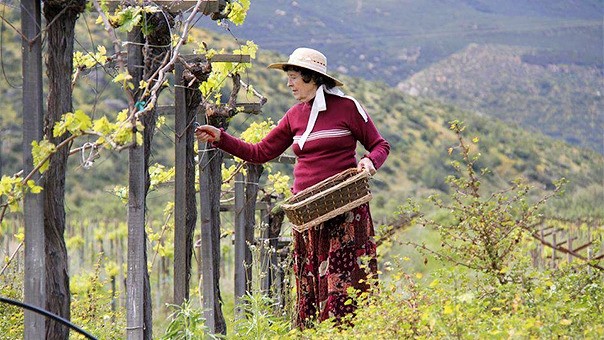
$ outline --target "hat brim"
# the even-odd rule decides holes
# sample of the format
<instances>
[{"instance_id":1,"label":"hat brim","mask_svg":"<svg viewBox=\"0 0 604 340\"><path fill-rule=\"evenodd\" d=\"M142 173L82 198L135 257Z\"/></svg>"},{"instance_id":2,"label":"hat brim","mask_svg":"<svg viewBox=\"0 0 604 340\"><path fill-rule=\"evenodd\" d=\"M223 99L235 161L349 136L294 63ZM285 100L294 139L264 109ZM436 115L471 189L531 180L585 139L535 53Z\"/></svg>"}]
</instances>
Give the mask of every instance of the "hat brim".
<instances>
[{"instance_id":1,"label":"hat brim","mask_svg":"<svg viewBox=\"0 0 604 340\"><path fill-rule=\"evenodd\" d=\"M268 68L284 70L285 66L294 66L310 70L311 71L318 73L331 79L335 82L336 86L344 86L344 85L341 81L334 77L326 73L325 73L315 70L309 68L304 66L292 63L288 63L287 62L283 63L273 63L268 65Z\"/></svg>"}]
</instances>

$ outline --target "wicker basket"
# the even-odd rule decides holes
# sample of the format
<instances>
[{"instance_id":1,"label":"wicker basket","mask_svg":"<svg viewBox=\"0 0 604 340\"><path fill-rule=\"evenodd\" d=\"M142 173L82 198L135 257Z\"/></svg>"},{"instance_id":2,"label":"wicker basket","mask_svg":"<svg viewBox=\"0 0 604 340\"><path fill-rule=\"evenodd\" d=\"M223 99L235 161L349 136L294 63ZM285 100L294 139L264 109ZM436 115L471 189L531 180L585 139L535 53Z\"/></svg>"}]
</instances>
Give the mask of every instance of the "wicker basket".
<instances>
[{"instance_id":1,"label":"wicker basket","mask_svg":"<svg viewBox=\"0 0 604 340\"><path fill-rule=\"evenodd\" d=\"M364 203L368 202L372 198L369 187L369 183L370 175L368 171L362 171L358 172L356 168L351 168L326 179L308 188L303 190L286 200L281 206L288 218L294 225L296 231L301 232L348 211Z\"/></svg>"}]
</instances>

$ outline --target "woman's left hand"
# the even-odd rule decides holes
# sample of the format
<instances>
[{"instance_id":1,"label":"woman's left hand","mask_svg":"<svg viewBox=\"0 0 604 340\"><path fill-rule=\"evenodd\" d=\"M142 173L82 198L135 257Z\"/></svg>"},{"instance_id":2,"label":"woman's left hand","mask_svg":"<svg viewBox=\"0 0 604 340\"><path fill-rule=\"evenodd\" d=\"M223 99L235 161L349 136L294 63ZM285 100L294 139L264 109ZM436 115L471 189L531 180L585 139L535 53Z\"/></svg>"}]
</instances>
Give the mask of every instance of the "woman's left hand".
<instances>
[{"instance_id":1,"label":"woman's left hand","mask_svg":"<svg viewBox=\"0 0 604 340\"><path fill-rule=\"evenodd\" d=\"M360 171L366 170L367 171L372 175L374 175L377 171L371 159L364 157L359 162L357 166L357 170Z\"/></svg>"}]
</instances>

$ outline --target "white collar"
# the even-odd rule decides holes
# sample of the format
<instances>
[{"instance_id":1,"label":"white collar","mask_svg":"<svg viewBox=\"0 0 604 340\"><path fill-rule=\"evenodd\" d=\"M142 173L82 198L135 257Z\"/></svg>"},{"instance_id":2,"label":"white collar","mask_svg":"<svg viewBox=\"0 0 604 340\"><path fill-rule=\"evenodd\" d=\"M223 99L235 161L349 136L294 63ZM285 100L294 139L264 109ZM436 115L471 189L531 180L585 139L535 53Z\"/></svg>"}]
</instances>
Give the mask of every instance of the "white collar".
<instances>
[{"instance_id":1,"label":"white collar","mask_svg":"<svg viewBox=\"0 0 604 340\"><path fill-rule=\"evenodd\" d=\"M325 96L324 92L334 95L350 99L354 102L358 112L363 118L366 123L368 120L368 115L362 107L357 100L350 96L346 96L339 88L335 87L331 89L327 89L324 85L320 85L317 90L314 99L306 129L298 141L299 149L303 149L304 144L313 129L317 119L318 113L327 109L326 105Z\"/></svg>"}]
</instances>

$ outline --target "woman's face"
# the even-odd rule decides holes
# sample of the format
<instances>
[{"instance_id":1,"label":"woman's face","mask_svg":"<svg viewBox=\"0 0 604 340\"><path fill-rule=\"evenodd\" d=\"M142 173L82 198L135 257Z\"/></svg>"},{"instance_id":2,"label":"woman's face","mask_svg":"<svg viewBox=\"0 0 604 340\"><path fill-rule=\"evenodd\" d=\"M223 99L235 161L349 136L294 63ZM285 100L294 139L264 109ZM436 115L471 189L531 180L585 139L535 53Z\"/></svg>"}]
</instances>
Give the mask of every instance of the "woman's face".
<instances>
[{"instance_id":1,"label":"woman's face","mask_svg":"<svg viewBox=\"0 0 604 340\"><path fill-rule=\"evenodd\" d=\"M302 78L302 77L300 72L289 70L287 73L288 80L287 81L287 85L292 91L292 93L295 99L302 102L307 102L314 98L316 91L318 87L314 81L314 80L306 84Z\"/></svg>"}]
</instances>

